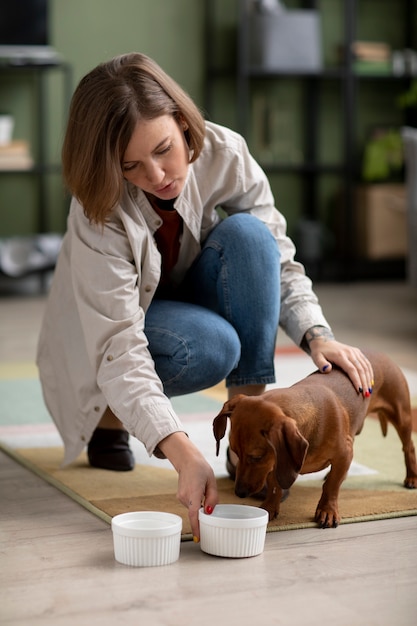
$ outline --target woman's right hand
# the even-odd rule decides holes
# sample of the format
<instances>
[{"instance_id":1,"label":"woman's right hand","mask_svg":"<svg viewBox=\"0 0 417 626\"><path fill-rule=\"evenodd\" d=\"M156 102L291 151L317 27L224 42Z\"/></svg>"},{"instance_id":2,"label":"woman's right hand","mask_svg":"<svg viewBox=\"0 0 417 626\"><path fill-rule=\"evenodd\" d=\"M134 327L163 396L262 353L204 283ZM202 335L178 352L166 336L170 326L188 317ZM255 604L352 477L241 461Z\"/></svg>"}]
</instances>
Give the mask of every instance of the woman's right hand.
<instances>
[{"instance_id":1,"label":"woman's right hand","mask_svg":"<svg viewBox=\"0 0 417 626\"><path fill-rule=\"evenodd\" d=\"M177 432L170 435L160 442L158 447L170 461L178 473L178 487L177 496L180 502L187 508L194 541L199 541L200 535L199 531L198 512L203 505L206 513L211 514L218 501L217 485L213 470L199 450L183 432Z\"/></svg>"}]
</instances>

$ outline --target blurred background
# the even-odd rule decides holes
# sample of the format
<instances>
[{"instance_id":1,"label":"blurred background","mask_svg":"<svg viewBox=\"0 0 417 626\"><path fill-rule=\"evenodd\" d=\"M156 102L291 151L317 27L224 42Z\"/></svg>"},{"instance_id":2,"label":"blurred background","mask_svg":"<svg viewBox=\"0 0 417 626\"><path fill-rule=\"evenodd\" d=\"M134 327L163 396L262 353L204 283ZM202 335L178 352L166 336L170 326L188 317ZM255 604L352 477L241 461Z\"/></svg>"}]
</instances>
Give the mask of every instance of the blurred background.
<instances>
[{"instance_id":1,"label":"blurred background","mask_svg":"<svg viewBox=\"0 0 417 626\"><path fill-rule=\"evenodd\" d=\"M289 233L297 245L297 255L315 281L410 280L413 251L417 238L411 218L411 185L404 136L406 126L415 144L414 130L417 119L417 0L285 0L117 0L0 0L0 271L3 284L12 285L34 270L51 270L65 225L69 202L60 176L60 152L70 97L80 78L97 64L116 55L134 50L149 54L193 96L207 118L241 132L270 179L277 206L287 219Z\"/></svg>"}]
</instances>

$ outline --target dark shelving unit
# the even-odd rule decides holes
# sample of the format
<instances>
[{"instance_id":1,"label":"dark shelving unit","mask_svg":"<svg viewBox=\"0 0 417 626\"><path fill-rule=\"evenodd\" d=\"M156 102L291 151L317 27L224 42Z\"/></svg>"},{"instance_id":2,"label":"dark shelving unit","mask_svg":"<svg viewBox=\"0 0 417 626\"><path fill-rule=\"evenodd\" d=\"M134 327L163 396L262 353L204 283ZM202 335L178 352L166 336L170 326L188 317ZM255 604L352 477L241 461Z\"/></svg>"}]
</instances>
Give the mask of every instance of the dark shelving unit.
<instances>
[{"instance_id":1,"label":"dark shelving unit","mask_svg":"<svg viewBox=\"0 0 417 626\"><path fill-rule=\"evenodd\" d=\"M61 206L50 207L50 203L48 183L51 176L61 173L61 164L58 160L50 158L48 154L48 138L52 130L51 125L51 113L53 100L56 96L56 90L52 90L49 80L53 74L59 74L59 88L63 106L62 117L66 119L72 92L72 68L67 62L35 63L17 63L12 61L0 63L0 81L10 76L20 84L20 81L30 83L35 92L34 106L31 115L30 123L35 149L33 156L33 166L29 168L0 169L0 180L7 178L14 178L13 185L18 185L22 177L30 177L36 181L36 198L34 203L36 214L33 221L36 231L32 235L49 233L52 229L49 218L50 212L63 211L62 221L65 222L68 206L67 197L64 191ZM19 285L34 276L38 279L41 291L45 292L47 288L47 276L55 268L52 262L44 267L28 271L17 277L5 275L0 269L0 291L19 289ZM13 200L6 206L1 206L1 213L14 213L16 209ZM14 235L19 236L19 232Z\"/></svg>"},{"instance_id":2,"label":"dark shelving unit","mask_svg":"<svg viewBox=\"0 0 417 626\"><path fill-rule=\"evenodd\" d=\"M315 278L346 279L395 278L405 276L405 261L399 259L378 262L355 258L352 245L355 236L354 209L354 197L355 187L360 180L360 166L356 136L358 113L358 92L362 85L374 85L387 90L401 86L402 91L408 89L414 76L407 74L358 74L354 72L352 49L352 44L357 37L358 28L357 17L360 0L335 0L339 6L339 15L343 25L341 42L345 51L344 58L340 65L332 67L325 66L318 71L273 71L251 66L248 60L249 20L251 0L236 0L236 58L226 67L220 67L216 60L216 0L206 0L206 54L207 62L205 107L209 117L213 109L215 86L219 80L230 80L235 82L236 103L236 129L246 138L250 137L251 121L251 98L255 85L261 81L272 82L290 80L300 81L304 92L303 121L303 161L299 163L282 162L276 163L258 161L268 175L291 174L299 176L303 191L302 195L303 217L307 220L319 220L319 208L318 185L321 176L329 174L338 177L343 200L339 212L339 232L344 234L339 238L330 275L326 277L327 268L312 267ZM342 146L340 163L321 161L319 154L319 118L322 106L320 99L322 87L330 81L334 82L340 92L342 116L341 130ZM405 23L399 24L404 48L417 48L416 25L417 0L384 0L378 4L377 10L382 11L391 3L403 2ZM300 3L300 8L320 10L320 0L310 0ZM404 114L404 124L410 124L410 120Z\"/></svg>"},{"instance_id":3,"label":"dark shelving unit","mask_svg":"<svg viewBox=\"0 0 417 626\"><path fill-rule=\"evenodd\" d=\"M48 157L47 138L50 131L50 105L54 94L48 93L48 80L51 73L59 73L61 77L61 84L63 104L63 115L66 120L70 100L72 95L72 68L68 63L62 62L47 64L33 64L29 63L19 64L5 62L0 64L0 81L3 76L12 75L22 81L33 80L36 88L36 119L31 119L35 129L36 154L34 156L34 166L28 169L0 169L0 177L16 177L24 175L35 177L38 183L37 188L37 216L36 220L38 233L45 233L49 231L48 218L48 201L47 180L49 175L58 173L62 170L59 162L51 162ZM13 207L2 207L2 210L13 210Z\"/></svg>"}]
</instances>

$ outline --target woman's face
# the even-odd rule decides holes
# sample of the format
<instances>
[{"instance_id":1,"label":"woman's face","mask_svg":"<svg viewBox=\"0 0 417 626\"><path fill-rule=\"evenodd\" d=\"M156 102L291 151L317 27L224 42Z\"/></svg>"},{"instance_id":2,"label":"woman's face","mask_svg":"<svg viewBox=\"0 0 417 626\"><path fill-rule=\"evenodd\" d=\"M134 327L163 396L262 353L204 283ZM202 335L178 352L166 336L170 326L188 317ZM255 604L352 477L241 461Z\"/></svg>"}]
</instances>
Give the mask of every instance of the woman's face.
<instances>
[{"instance_id":1,"label":"woman's face","mask_svg":"<svg viewBox=\"0 0 417 626\"><path fill-rule=\"evenodd\" d=\"M184 136L184 128L170 115L163 115L151 120L142 120L138 121L123 158L122 167L124 178L146 192L164 200L174 199L179 195L184 186L189 165L189 149Z\"/></svg>"}]
</instances>

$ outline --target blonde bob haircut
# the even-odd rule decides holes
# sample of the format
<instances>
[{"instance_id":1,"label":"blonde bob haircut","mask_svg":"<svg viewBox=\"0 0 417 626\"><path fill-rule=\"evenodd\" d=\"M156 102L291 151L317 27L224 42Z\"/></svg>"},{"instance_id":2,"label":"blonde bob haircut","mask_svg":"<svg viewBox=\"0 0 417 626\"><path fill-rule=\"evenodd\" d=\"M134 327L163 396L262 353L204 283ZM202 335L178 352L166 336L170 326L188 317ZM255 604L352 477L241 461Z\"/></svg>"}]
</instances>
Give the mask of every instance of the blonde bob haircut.
<instances>
[{"instance_id":1,"label":"blonde bob haircut","mask_svg":"<svg viewBox=\"0 0 417 626\"><path fill-rule=\"evenodd\" d=\"M172 115L178 123L185 122L185 136L190 149L190 163L197 159L202 149L205 133L204 118L193 101L177 83L171 78L151 58L135 52L119 56L97 66L82 79L75 91L71 103L68 122L62 150L63 178L69 190L80 202L90 222L103 225L121 198L124 182L122 167L122 159L137 123L140 119L151 120L163 115Z\"/></svg>"}]
</instances>

